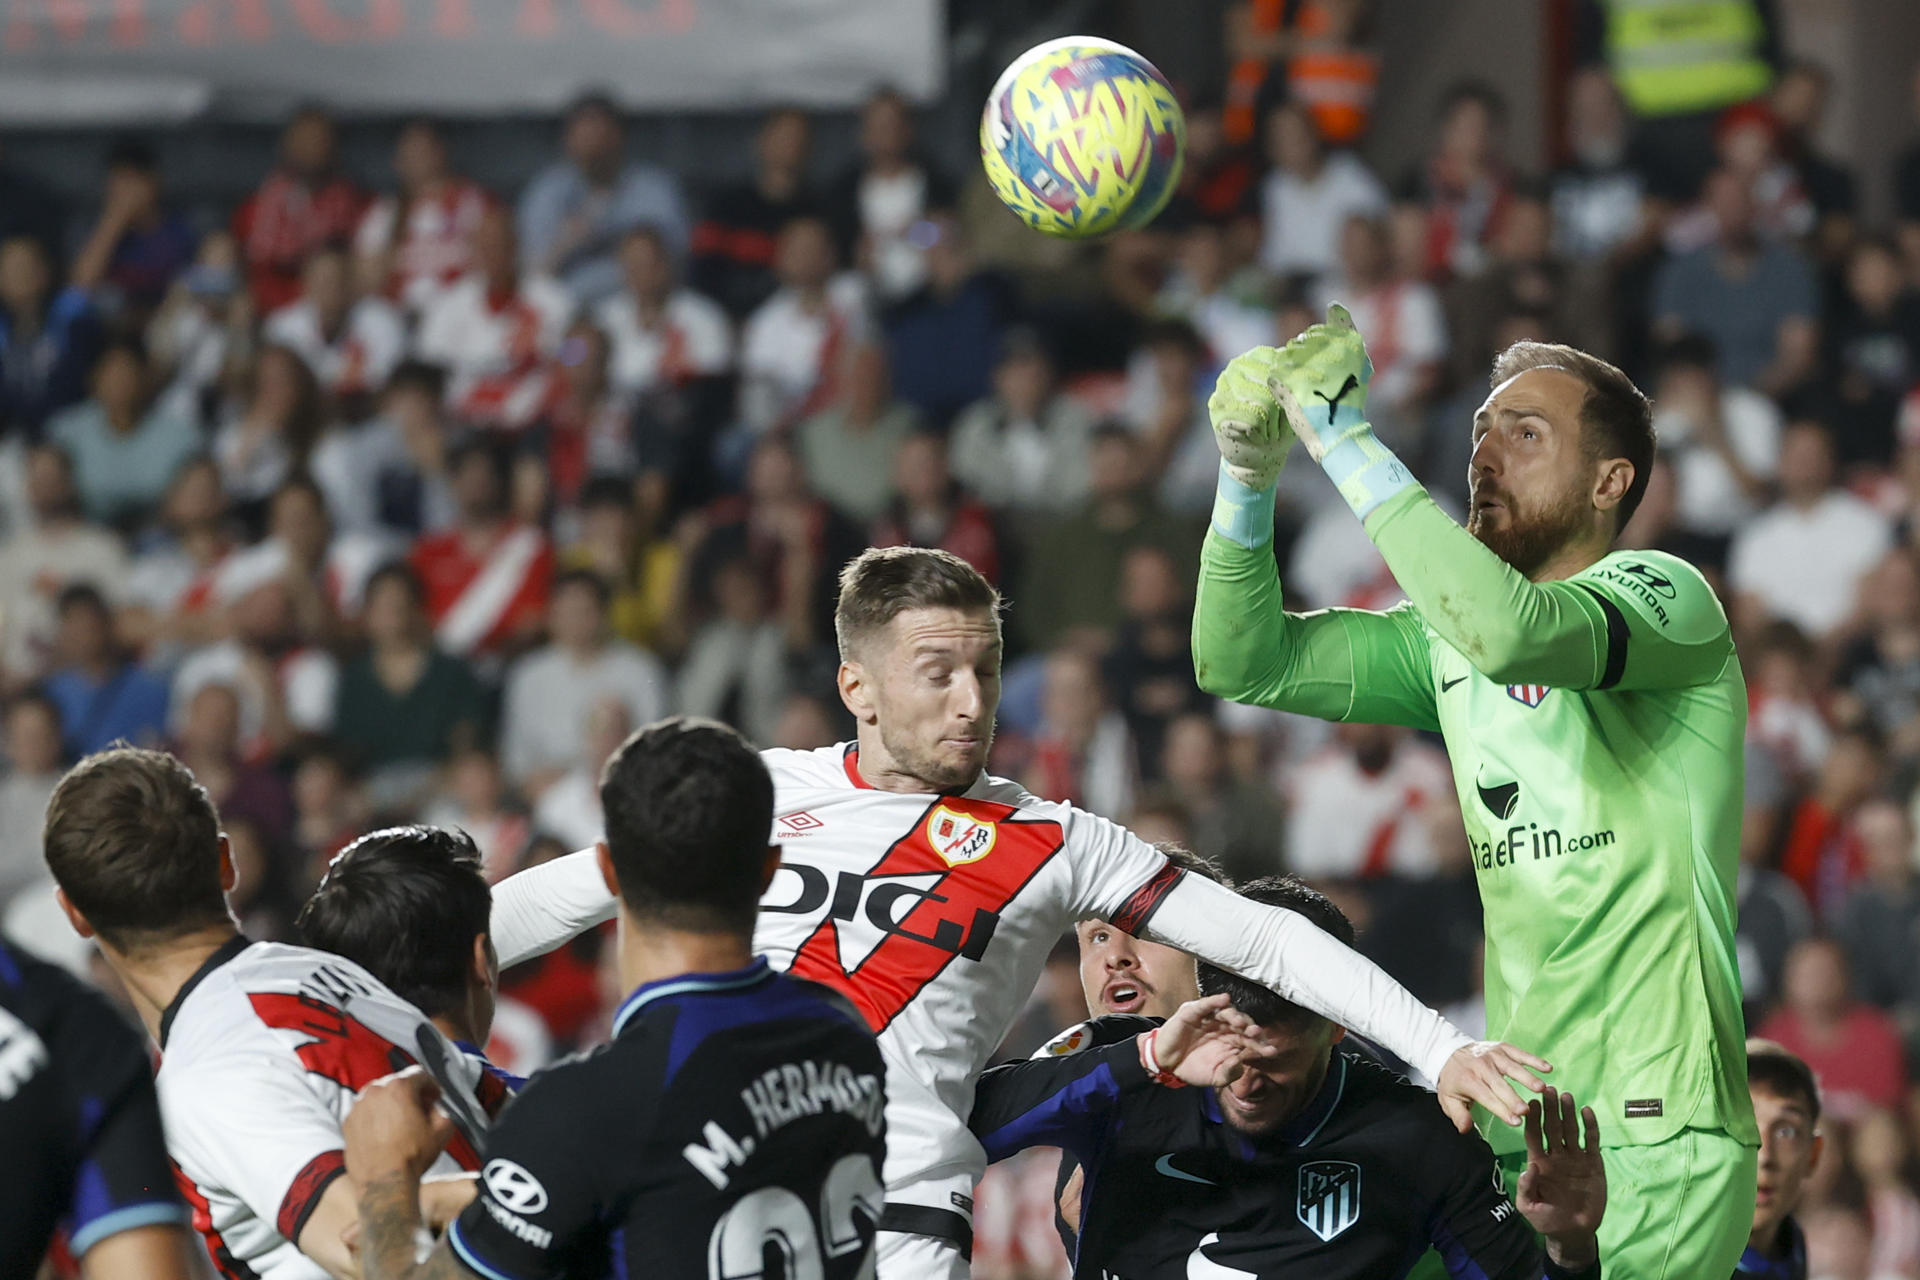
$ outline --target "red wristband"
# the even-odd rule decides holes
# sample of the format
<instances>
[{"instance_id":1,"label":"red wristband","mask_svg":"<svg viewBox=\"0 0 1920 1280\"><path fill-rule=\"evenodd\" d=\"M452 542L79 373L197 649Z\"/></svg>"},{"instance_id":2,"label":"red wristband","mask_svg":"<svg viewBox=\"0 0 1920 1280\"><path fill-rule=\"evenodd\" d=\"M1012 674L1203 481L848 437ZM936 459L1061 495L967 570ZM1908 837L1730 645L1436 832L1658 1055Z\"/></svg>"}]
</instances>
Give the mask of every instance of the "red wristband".
<instances>
[{"instance_id":1,"label":"red wristband","mask_svg":"<svg viewBox=\"0 0 1920 1280\"><path fill-rule=\"evenodd\" d=\"M1153 1044L1160 1028L1156 1027L1139 1038L1139 1053L1143 1068L1153 1082L1164 1087L1175 1089L1185 1087L1186 1082L1173 1073L1162 1068L1154 1053Z\"/></svg>"}]
</instances>

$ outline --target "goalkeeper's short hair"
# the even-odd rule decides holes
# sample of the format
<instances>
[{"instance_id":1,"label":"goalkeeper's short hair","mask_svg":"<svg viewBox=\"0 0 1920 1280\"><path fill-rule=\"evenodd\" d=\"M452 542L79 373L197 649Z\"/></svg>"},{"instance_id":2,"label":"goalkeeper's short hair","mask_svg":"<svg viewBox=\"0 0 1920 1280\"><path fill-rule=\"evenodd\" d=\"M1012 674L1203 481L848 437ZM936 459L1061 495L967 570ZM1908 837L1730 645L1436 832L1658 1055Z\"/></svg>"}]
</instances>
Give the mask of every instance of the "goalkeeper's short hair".
<instances>
[{"instance_id":1,"label":"goalkeeper's short hair","mask_svg":"<svg viewBox=\"0 0 1920 1280\"><path fill-rule=\"evenodd\" d=\"M1319 1016L1257 983L1204 962L1198 965L1198 987L1203 995L1227 994L1233 1006L1258 1025L1304 1032L1323 1020ZM1238 887L1239 894L1259 904L1296 911L1314 925L1347 946L1354 944L1355 932L1352 923L1331 900L1292 875L1263 877Z\"/></svg>"}]
</instances>

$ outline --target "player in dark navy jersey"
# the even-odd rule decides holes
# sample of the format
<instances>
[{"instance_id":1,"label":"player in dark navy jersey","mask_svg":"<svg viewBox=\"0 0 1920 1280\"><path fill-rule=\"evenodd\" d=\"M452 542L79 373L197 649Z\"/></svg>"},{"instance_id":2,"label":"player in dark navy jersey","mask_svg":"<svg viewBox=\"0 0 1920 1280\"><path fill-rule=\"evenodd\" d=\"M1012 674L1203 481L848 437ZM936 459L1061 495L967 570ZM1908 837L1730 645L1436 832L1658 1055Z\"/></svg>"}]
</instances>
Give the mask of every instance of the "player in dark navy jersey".
<instances>
[{"instance_id":1,"label":"player in dark navy jersey","mask_svg":"<svg viewBox=\"0 0 1920 1280\"><path fill-rule=\"evenodd\" d=\"M1806 1183L1821 1158L1824 1140L1819 1130L1821 1100L1813 1073L1805 1062L1775 1042L1755 1039L1747 1043L1748 1081L1760 1134L1756 1202L1748 1245L1736 1267L1735 1280L1808 1280L1806 1241L1792 1215L1801 1202Z\"/></svg>"},{"instance_id":2,"label":"player in dark navy jersey","mask_svg":"<svg viewBox=\"0 0 1920 1280\"><path fill-rule=\"evenodd\" d=\"M1584 1144L1572 1098L1549 1091L1546 1104L1530 1107L1527 1134L1532 1164L1513 1202L1502 1192L1491 1150L1477 1134L1461 1134L1437 1114L1425 1093L1358 1052L1339 1045L1343 1030L1242 979L1202 964L1199 986L1213 1001L1225 996L1256 1025L1260 1044L1237 1077L1185 1061L1193 1048L1236 1033L1194 1030L1203 1005L1189 1005L1165 1024L1139 1017L1103 1017L1065 1034L1048 1053L983 1075L970 1124L993 1160L1032 1145L1062 1145L1084 1164L1074 1275L1092 1280L1236 1280L1299 1274L1332 1280L1401 1277L1431 1244L1459 1280L1533 1280L1600 1275L1595 1234L1606 1201L1596 1122L1588 1110ZM1293 881L1264 879L1242 889L1257 902L1296 908L1333 936L1351 940L1353 928L1326 898ZM1213 1086L1179 1091L1182 1081Z\"/></svg>"},{"instance_id":3,"label":"player in dark navy jersey","mask_svg":"<svg viewBox=\"0 0 1920 1280\"><path fill-rule=\"evenodd\" d=\"M883 1206L884 1070L874 1036L850 1003L824 987L775 972L750 952L758 903L780 857L765 841L773 819L772 781L756 753L735 732L710 721L673 718L639 731L608 762L601 781L608 839L597 848L604 875L621 904L620 972L631 992L617 1014L611 1044L537 1074L508 1106L488 1137L479 1193L423 1262L416 1262L417 1181L451 1126L432 1106L437 1089L423 1072L405 1072L367 1090L346 1121L347 1168L360 1192L363 1280L627 1275L718 1279L761 1275L774 1258L786 1276L847 1280L870 1273L872 1245Z\"/></svg>"},{"instance_id":4,"label":"player in dark navy jersey","mask_svg":"<svg viewBox=\"0 0 1920 1280\"><path fill-rule=\"evenodd\" d=\"M139 1035L103 997L67 973L0 942L0 1153L4 1153L7 1194L0 1198L0 1277L35 1276L57 1227L65 1225L69 1252L78 1257L85 1280L185 1280L190 1274L188 1216L169 1169L151 1068Z\"/></svg>"}]
</instances>

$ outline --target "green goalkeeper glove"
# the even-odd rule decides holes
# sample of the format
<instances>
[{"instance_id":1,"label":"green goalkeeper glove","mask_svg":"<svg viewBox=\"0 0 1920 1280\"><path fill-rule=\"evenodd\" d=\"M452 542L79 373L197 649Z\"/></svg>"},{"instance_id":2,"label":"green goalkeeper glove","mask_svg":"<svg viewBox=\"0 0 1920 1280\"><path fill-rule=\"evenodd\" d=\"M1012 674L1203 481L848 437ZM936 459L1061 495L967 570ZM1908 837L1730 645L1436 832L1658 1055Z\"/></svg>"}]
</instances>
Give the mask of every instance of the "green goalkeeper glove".
<instances>
[{"instance_id":1,"label":"green goalkeeper glove","mask_svg":"<svg viewBox=\"0 0 1920 1280\"><path fill-rule=\"evenodd\" d=\"M1251 549L1272 541L1276 483L1295 435L1282 406L1284 365L1291 357L1274 347L1257 347L1231 360L1221 372L1207 407L1222 459L1212 523L1222 535Z\"/></svg>"},{"instance_id":2,"label":"green goalkeeper glove","mask_svg":"<svg viewBox=\"0 0 1920 1280\"><path fill-rule=\"evenodd\" d=\"M1415 483L1410 471L1376 438L1364 414L1372 368L1363 340L1344 305L1330 304L1326 322L1312 326L1288 343L1275 367L1281 371L1277 398L1294 432L1330 477L1355 513L1363 518L1390 497Z\"/></svg>"}]
</instances>

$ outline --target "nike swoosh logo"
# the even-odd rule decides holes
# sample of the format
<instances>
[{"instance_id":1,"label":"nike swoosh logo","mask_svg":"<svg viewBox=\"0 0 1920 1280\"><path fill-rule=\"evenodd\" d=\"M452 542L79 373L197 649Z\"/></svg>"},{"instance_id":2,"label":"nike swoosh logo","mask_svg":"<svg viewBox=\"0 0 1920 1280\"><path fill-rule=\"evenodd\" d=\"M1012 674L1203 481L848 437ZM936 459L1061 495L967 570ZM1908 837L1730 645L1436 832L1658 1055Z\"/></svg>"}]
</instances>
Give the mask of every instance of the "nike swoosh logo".
<instances>
[{"instance_id":1,"label":"nike swoosh logo","mask_svg":"<svg viewBox=\"0 0 1920 1280\"><path fill-rule=\"evenodd\" d=\"M1161 1156L1155 1163L1154 1168L1162 1174L1171 1178L1188 1181L1204 1185L1219 1185L1212 1180L1204 1178L1181 1171L1173 1167L1171 1163L1171 1153Z\"/></svg>"},{"instance_id":2,"label":"nike swoosh logo","mask_svg":"<svg viewBox=\"0 0 1920 1280\"><path fill-rule=\"evenodd\" d=\"M1439 690L1443 693L1449 690L1456 685L1465 681L1468 677L1459 677L1449 680L1442 680Z\"/></svg>"}]
</instances>

